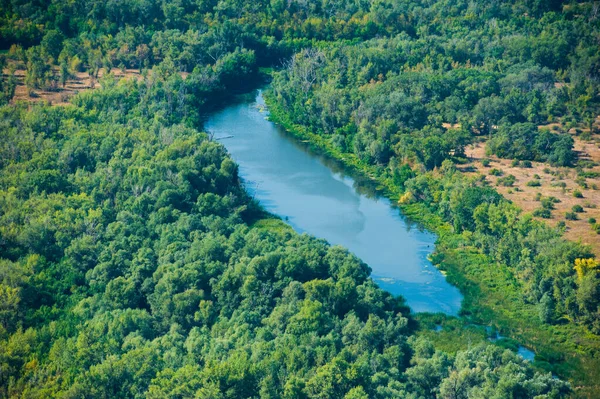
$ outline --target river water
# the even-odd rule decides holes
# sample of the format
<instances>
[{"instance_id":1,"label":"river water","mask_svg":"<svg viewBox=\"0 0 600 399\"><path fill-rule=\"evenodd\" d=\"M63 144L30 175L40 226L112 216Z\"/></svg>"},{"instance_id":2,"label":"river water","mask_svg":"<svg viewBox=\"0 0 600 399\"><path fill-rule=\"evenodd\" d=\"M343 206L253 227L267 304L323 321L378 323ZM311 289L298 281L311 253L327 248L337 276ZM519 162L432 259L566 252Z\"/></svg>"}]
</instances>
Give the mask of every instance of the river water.
<instances>
[{"instance_id":1,"label":"river water","mask_svg":"<svg viewBox=\"0 0 600 399\"><path fill-rule=\"evenodd\" d=\"M396 295L402 295L414 312L441 312L455 316L460 308L462 297L458 289L447 282L441 272L428 261L427 256L433 251L436 237L407 220L389 201L377 193L371 182L363 182L348 175L339 164L310 152L306 145L292 138L279 126L267 120L268 115L260 90L255 97L232 105L210 116L205 123L205 129L224 145L238 164L247 189L266 210L281 217L297 231L325 239L331 244L344 246L372 267L372 278L383 288Z\"/></svg>"}]
</instances>

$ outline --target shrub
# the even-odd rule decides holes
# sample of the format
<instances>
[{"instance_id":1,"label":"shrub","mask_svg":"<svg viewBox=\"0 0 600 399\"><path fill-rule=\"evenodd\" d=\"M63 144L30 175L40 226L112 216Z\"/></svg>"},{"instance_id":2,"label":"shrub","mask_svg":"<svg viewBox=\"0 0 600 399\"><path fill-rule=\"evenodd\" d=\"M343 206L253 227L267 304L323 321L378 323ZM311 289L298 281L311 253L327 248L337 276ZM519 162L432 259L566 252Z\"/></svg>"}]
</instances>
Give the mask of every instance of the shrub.
<instances>
[{"instance_id":1,"label":"shrub","mask_svg":"<svg viewBox=\"0 0 600 399\"><path fill-rule=\"evenodd\" d=\"M522 167L527 168L532 168L532 162L528 160L526 160L522 162Z\"/></svg>"},{"instance_id":2,"label":"shrub","mask_svg":"<svg viewBox=\"0 0 600 399\"><path fill-rule=\"evenodd\" d=\"M551 218L552 217L551 212L549 209L543 208L539 208L535 210L534 209L533 215L537 217L541 217L547 219Z\"/></svg>"},{"instance_id":3,"label":"shrub","mask_svg":"<svg viewBox=\"0 0 600 399\"><path fill-rule=\"evenodd\" d=\"M555 187L560 187L564 189L565 187L566 189L566 183L564 182L556 182L552 183L552 186Z\"/></svg>"},{"instance_id":4,"label":"shrub","mask_svg":"<svg viewBox=\"0 0 600 399\"><path fill-rule=\"evenodd\" d=\"M579 176L574 181L581 187L585 189L589 188L588 187L585 177Z\"/></svg>"},{"instance_id":5,"label":"shrub","mask_svg":"<svg viewBox=\"0 0 600 399\"><path fill-rule=\"evenodd\" d=\"M536 200L534 201L541 201L542 195L539 191L538 194L537 192L534 199Z\"/></svg>"},{"instance_id":6,"label":"shrub","mask_svg":"<svg viewBox=\"0 0 600 399\"><path fill-rule=\"evenodd\" d=\"M576 190L573 192L573 196L576 198L582 198L584 197L582 193L580 192L582 191Z\"/></svg>"},{"instance_id":7,"label":"shrub","mask_svg":"<svg viewBox=\"0 0 600 399\"><path fill-rule=\"evenodd\" d=\"M588 219L588 223L593 225L597 223L595 222L597 222L595 218L592 217Z\"/></svg>"},{"instance_id":8,"label":"shrub","mask_svg":"<svg viewBox=\"0 0 600 399\"><path fill-rule=\"evenodd\" d=\"M566 212L565 215L565 219L568 220L577 220L578 218L576 213L574 212Z\"/></svg>"},{"instance_id":9,"label":"shrub","mask_svg":"<svg viewBox=\"0 0 600 399\"><path fill-rule=\"evenodd\" d=\"M511 166L514 167L518 167L520 165L520 161L515 159L513 161L512 159Z\"/></svg>"},{"instance_id":10,"label":"shrub","mask_svg":"<svg viewBox=\"0 0 600 399\"><path fill-rule=\"evenodd\" d=\"M497 182L497 185L501 185L507 187L512 187L514 184L516 180L516 178L513 174L509 175L508 176L499 178Z\"/></svg>"},{"instance_id":11,"label":"shrub","mask_svg":"<svg viewBox=\"0 0 600 399\"><path fill-rule=\"evenodd\" d=\"M581 140L588 141L590 141L592 137L591 132L589 131L583 131L580 136Z\"/></svg>"},{"instance_id":12,"label":"shrub","mask_svg":"<svg viewBox=\"0 0 600 399\"><path fill-rule=\"evenodd\" d=\"M526 185L530 187L537 187L541 186L541 184L540 180L534 180L527 182L527 184Z\"/></svg>"},{"instance_id":13,"label":"shrub","mask_svg":"<svg viewBox=\"0 0 600 399\"><path fill-rule=\"evenodd\" d=\"M575 205L572 207L572 211L576 213L580 213L584 212L584 210L582 206L580 205Z\"/></svg>"},{"instance_id":14,"label":"shrub","mask_svg":"<svg viewBox=\"0 0 600 399\"><path fill-rule=\"evenodd\" d=\"M482 159L481 164L482 162L482 166L487 167L489 167L490 163L490 160L486 158L484 159Z\"/></svg>"},{"instance_id":15,"label":"shrub","mask_svg":"<svg viewBox=\"0 0 600 399\"><path fill-rule=\"evenodd\" d=\"M544 198L541 200L541 204L543 208L551 210L554 209L554 204L555 202L550 199L552 198Z\"/></svg>"},{"instance_id":16,"label":"shrub","mask_svg":"<svg viewBox=\"0 0 600 399\"><path fill-rule=\"evenodd\" d=\"M503 174L503 172L501 170L494 168L490 170L489 174L493 176L502 176Z\"/></svg>"}]
</instances>

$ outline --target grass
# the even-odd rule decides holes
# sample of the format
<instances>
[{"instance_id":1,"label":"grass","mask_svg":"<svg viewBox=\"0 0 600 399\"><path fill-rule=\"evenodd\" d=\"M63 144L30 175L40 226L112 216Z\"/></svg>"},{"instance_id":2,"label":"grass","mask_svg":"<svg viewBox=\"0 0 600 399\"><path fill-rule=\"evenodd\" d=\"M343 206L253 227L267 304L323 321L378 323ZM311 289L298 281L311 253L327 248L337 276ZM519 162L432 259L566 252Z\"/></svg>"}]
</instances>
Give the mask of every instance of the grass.
<instances>
[{"instance_id":1,"label":"grass","mask_svg":"<svg viewBox=\"0 0 600 399\"><path fill-rule=\"evenodd\" d=\"M270 218L261 219L257 220L249 226L252 228L273 231L283 233L288 232L292 232L293 230L291 226L278 218L268 217Z\"/></svg>"},{"instance_id":2,"label":"grass","mask_svg":"<svg viewBox=\"0 0 600 399\"><path fill-rule=\"evenodd\" d=\"M469 325L476 324L491 326L536 352L536 359L533 365L539 369L549 371L572 382L575 392L575 397L588 398L600 397L600 338L588 332L581 326L574 323L551 325L545 324L539 319L537 306L524 303L515 277L506 266L494 262L474 248L468 247L460 234L454 233L449 225L439 216L422 204L400 205L404 214L438 235L435 258L440 269L446 272L448 281L459 288L464 296L460 319L450 318L440 315L416 315L422 327L419 333L429 338L441 348L452 352L465 347L465 343L479 341L486 338ZM309 142L314 150L341 161L353 171L374 179L392 201L400 197L401 191L390 178L378 176L376 168L363 162L354 155L340 152L325 137L309 132L304 126L293 124L282 109L266 95L266 100L270 110L271 120L283 126L292 136ZM432 318L438 318L442 327L441 335L432 330Z\"/></svg>"}]
</instances>

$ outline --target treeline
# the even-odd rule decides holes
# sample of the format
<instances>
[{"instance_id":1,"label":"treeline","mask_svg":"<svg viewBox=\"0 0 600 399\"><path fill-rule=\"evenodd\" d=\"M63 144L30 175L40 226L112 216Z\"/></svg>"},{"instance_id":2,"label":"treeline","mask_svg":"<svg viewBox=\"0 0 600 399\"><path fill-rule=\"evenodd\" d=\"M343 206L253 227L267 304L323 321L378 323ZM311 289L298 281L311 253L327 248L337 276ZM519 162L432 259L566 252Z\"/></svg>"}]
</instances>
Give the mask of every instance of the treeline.
<instances>
[{"instance_id":1,"label":"treeline","mask_svg":"<svg viewBox=\"0 0 600 399\"><path fill-rule=\"evenodd\" d=\"M265 42L322 40L363 39L404 30L412 31L412 18L409 14L419 7L409 1L367 1L361 0L345 1L335 0L313 1L302 0L282 1L248 1L226 0L164 1L132 0L111 3L79 0L67 2L56 0L41 2L13 1L7 0L2 3L3 12L0 16L0 46L7 48L14 44L30 47L41 43L49 31L56 31L68 37L76 37L83 33L115 36L129 27L143 27L146 32L194 31L202 33L229 21L229 28L238 28L247 34L264 37Z\"/></svg>"},{"instance_id":2,"label":"treeline","mask_svg":"<svg viewBox=\"0 0 600 399\"><path fill-rule=\"evenodd\" d=\"M457 393L487 397L509 393L514 396L560 398L571 390L565 382L535 372L515 354L491 345L476 347L453 356L438 351L425 341L411 337L414 324L403 301L379 289L369 277L370 268L345 250L288 230L278 232L249 227L246 221L256 217L258 210L240 185L237 168L221 146L191 127L193 119L172 106L180 86L195 87L194 74L183 81L178 73L163 74L158 66L142 82L103 80L102 89L78 95L70 106L22 105L0 107L0 254L0 397L118 398L253 398L328 398L455 397ZM210 102L211 88L196 88L195 103ZM186 112L203 112L193 107Z\"/></svg>"},{"instance_id":3,"label":"treeline","mask_svg":"<svg viewBox=\"0 0 600 399\"><path fill-rule=\"evenodd\" d=\"M541 320L551 323L565 320L584 323L595 334L600 334L600 270L589 249L560 239L561 231L552 229L525 216L486 185L485 179L465 179L451 164L464 161L464 146L482 138L487 139L487 151L503 158L542 161L559 166L574 165L577 161L572 137L564 131L538 130L537 125L560 119L567 128L581 124L594 128L593 121L598 111L598 61L600 57L594 37L599 31L599 22L590 5L569 4L563 13L545 13L541 19L519 13L489 18L478 18L494 9L494 4L439 2L429 8L430 18L416 25L420 35L413 37L405 33L393 37L375 39L355 45L329 44L299 52L274 79L271 98L289 120L323 136L337 152L354 154L360 161L376 166L380 175L394 180L395 184L406 192L402 200L424 202L453 225L457 233L462 233L466 244L479 248L491 261L508 265L527 303L539 304ZM575 263L586 265L576 273Z\"/></svg>"},{"instance_id":4,"label":"treeline","mask_svg":"<svg viewBox=\"0 0 600 399\"><path fill-rule=\"evenodd\" d=\"M234 1L199 1L167 2L127 1L115 3L81 1L67 2L55 0L45 3L4 1L0 18L0 48L6 49L11 60L16 62L18 68L26 70L25 82L29 89L60 90L71 77L80 72L87 72L94 83L102 69L109 73L113 68L142 70L165 61L172 62L179 71L188 72L211 65L222 64L226 68L229 60L222 57L248 57L252 52L259 66L279 65L281 61L312 41L365 39L381 34L400 31L401 27L390 28L380 14L386 14L388 5L379 3L334 1L321 3L300 1L258 1L254 2ZM7 100L0 98L0 105Z\"/></svg>"}]
</instances>

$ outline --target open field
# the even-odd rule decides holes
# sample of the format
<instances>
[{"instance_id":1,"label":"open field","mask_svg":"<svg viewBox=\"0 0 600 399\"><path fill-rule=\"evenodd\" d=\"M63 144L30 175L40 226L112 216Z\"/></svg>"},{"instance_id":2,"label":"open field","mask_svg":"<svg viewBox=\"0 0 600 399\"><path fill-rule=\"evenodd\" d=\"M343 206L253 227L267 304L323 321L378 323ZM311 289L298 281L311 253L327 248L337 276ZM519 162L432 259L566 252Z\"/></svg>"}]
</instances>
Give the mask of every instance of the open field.
<instances>
[{"instance_id":1,"label":"open field","mask_svg":"<svg viewBox=\"0 0 600 399\"><path fill-rule=\"evenodd\" d=\"M596 255L600 255L600 235L595 232L589 222L590 217L600 221L600 135L596 134L588 142L574 135L575 146L579 159L594 162L594 167L581 169L585 172L597 173L596 177L581 178L578 168L570 167L552 167L548 164L537 162L532 162L531 167L513 166L511 160L485 155L485 142L479 142L468 147L466 151L469 162L460 168L465 174L484 174L486 178L501 194L515 203L526 212L532 212L542 206L539 198L554 197L561 201L554 204L555 209L551 211L552 217L548 219L537 218L554 226L561 221L565 222L567 228L565 235L568 240L580 241L591 246ZM584 211L577 214L577 220L565 220L565 213L572 212L573 206L581 205ZM514 183L510 187L499 184L498 180L511 175L516 178ZM576 198L574 193L578 191L582 193L583 198ZM482 162L485 158L490 161L488 166L483 166ZM502 172L499 176L492 175L494 170ZM531 181L539 182L539 186L534 185Z\"/></svg>"}]
</instances>

